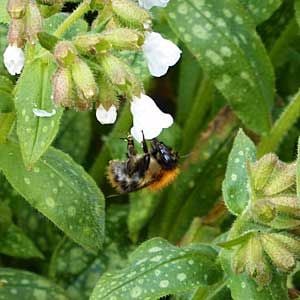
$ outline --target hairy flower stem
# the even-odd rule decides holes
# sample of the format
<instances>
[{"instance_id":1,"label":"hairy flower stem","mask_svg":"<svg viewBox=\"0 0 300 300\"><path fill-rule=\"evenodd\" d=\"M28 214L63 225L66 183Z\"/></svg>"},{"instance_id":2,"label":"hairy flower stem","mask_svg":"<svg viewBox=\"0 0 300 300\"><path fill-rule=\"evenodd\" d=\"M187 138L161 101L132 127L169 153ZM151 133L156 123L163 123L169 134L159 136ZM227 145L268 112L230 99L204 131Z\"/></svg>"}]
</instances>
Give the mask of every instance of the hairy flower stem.
<instances>
[{"instance_id":1,"label":"hairy flower stem","mask_svg":"<svg viewBox=\"0 0 300 300\"><path fill-rule=\"evenodd\" d=\"M262 138L258 146L257 152L259 157L260 157L267 153L271 152L275 152L280 144L280 143L289 130L297 120L300 116L300 89L298 92L283 112L272 128L268 136Z\"/></svg>"},{"instance_id":2,"label":"hairy flower stem","mask_svg":"<svg viewBox=\"0 0 300 300\"><path fill-rule=\"evenodd\" d=\"M126 135L130 126L132 122L131 115L129 112L129 100L124 106L121 113L118 118L118 120L111 133L108 137L106 142L104 142L101 150L98 155L89 171L89 173L99 185L103 184L105 180L106 174L106 169L108 165L108 161L112 158L111 154L110 141L115 139L119 139L124 137L124 133ZM126 147L124 144L124 150Z\"/></svg>"},{"instance_id":3,"label":"hairy flower stem","mask_svg":"<svg viewBox=\"0 0 300 300\"><path fill-rule=\"evenodd\" d=\"M59 38L61 38L65 32L69 29L71 25L77 21L83 15L90 9L90 0L86 0L80 4L74 11L73 13L69 15L66 19L57 29L54 33L55 36Z\"/></svg>"}]
</instances>

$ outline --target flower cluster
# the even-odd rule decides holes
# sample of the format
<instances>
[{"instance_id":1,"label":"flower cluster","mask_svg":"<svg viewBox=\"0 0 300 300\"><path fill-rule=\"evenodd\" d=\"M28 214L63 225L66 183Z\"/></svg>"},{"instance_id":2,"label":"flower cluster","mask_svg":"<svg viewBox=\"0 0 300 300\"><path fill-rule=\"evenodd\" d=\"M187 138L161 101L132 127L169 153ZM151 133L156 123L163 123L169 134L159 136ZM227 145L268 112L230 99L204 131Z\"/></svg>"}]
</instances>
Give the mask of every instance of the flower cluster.
<instances>
[{"instance_id":1,"label":"flower cluster","mask_svg":"<svg viewBox=\"0 0 300 300\"><path fill-rule=\"evenodd\" d=\"M148 10L155 6L166 7L170 0L140 0L136 3L130 0L113 0L105 1L95 0L87 3L89 9L98 10L98 16L93 22L91 32L75 36L72 41L59 39L41 31L42 18L35 0L9 0L7 8L11 18L10 30L8 37L9 45L4 54L4 63L10 74L14 75L20 74L24 65L24 54L22 49L26 41L33 44L38 40L43 47L52 53L57 64L57 68L52 79L53 100L56 106L70 107L79 110L92 109L96 105L96 118L102 124L111 124L116 122L120 99L131 99L131 112L133 116L133 126L130 131L136 140L141 141L143 131L146 139L151 139L159 135L163 129L171 126L173 122L172 116L162 112L151 98L144 93L143 86L129 65L125 62L122 51L133 51L142 53L152 76L160 77L166 74L169 68L177 63L180 58L181 50L173 43L152 30L151 17ZM47 6L56 5L58 1L48 1ZM45 117L45 113L38 116Z\"/></svg>"}]
</instances>

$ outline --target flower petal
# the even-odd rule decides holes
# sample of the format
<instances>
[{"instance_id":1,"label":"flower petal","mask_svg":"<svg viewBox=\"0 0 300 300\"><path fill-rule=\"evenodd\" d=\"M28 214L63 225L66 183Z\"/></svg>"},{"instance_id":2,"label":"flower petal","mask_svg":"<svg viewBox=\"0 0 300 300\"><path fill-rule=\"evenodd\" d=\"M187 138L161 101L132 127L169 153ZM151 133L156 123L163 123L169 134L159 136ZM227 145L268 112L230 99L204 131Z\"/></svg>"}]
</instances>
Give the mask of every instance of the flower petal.
<instances>
[{"instance_id":1,"label":"flower petal","mask_svg":"<svg viewBox=\"0 0 300 300\"><path fill-rule=\"evenodd\" d=\"M35 116L40 117L51 117L55 115L56 114L56 110L54 109L53 108L51 112L49 112L45 110L39 109L34 109L36 108L32 109L33 112Z\"/></svg>"},{"instance_id":2,"label":"flower petal","mask_svg":"<svg viewBox=\"0 0 300 300\"><path fill-rule=\"evenodd\" d=\"M146 139L152 139L156 137L161 133L162 129L170 127L173 123L173 119L171 115L166 113L162 112L151 98L147 95L141 94L141 97L134 97L131 103L131 110L133 117L133 126L131 129L131 133L136 140L140 142L142 141L142 131Z\"/></svg>"},{"instance_id":3,"label":"flower petal","mask_svg":"<svg viewBox=\"0 0 300 300\"><path fill-rule=\"evenodd\" d=\"M111 124L115 123L117 116L117 109L115 105L111 105L109 109L107 111L102 104L100 104L96 111L96 117L99 122L104 125L105 124Z\"/></svg>"},{"instance_id":4,"label":"flower petal","mask_svg":"<svg viewBox=\"0 0 300 300\"><path fill-rule=\"evenodd\" d=\"M139 5L144 8L146 9L150 9L155 6L162 7L166 7L169 1L170 0L139 0Z\"/></svg>"},{"instance_id":5,"label":"flower petal","mask_svg":"<svg viewBox=\"0 0 300 300\"><path fill-rule=\"evenodd\" d=\"M163 38L158 32L152 32L147 34L143 47L143 51L148 64L149 72L150 70L151 75L158 77L162 76L166 74L169 67L176 64L180 58L182 51L172 42L168 40Z\"/></svg>"},{"instance_id":6,"label":"flower petal","mask_svg":"<svg viewBox=\"0 0 300 300\"><path fill-rule=\"evenodd\" d=\"M25 58L23 50L14 45L9 45L6 49L3 55L4 62L5 66L10 74L13 75L20 74L24 66Z\"/></svg>"}]
</instances>

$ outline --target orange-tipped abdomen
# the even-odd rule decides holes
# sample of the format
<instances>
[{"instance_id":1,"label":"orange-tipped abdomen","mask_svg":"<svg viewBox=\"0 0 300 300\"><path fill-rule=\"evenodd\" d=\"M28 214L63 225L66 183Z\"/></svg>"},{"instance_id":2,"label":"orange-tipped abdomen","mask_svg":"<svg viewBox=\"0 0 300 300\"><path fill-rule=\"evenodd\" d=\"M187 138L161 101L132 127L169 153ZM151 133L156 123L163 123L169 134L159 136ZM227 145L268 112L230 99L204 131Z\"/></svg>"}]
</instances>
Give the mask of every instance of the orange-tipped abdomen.
<instances>
[{"instance_id":1,"label":"orange-tipped abdomen","mask_svg":"<svg viewBox=\"0 0 300 300\"><path fill-rule=\"evenodd\" d=\"M167 186L176 179L180 171L179 168L174 168L176 169L168 170L161 170L160 174L159 179L152 182L148 187L150 190L155 191L162 189Z\"/></svg>"}]
</instances>

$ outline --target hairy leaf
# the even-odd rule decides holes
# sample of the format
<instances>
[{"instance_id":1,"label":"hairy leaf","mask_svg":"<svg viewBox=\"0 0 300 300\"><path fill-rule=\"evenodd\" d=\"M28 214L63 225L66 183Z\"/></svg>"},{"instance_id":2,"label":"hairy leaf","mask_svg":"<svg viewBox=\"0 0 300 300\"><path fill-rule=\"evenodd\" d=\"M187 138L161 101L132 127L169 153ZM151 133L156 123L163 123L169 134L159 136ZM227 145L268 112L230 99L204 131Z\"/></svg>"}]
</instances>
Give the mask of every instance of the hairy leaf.
<instances>
[{"instance_id":1,"label":"hairy leaf","mask_svg":"<svg viewBox=\"0 0 300 300\"><path fill-rule=\"evenodd\" d=\"M0 287L1 291L0 295L0 299L12 300L27 299L60 300L66 300L68 299L62 289L46 279L33 273L28 272L16 269L6 268L0 268Z\"/></svg>"},{"instance_id":2,"label":"hairy leaf","mask_svg":"<svg viewBox=\"0 0 300 300\"><path fill-rule=\"evenodd\" d=\"M180 249L159 238L155 238L144 243L131 255L131 264L126 268L117 273L103 275L95 287L90 300L105 299L155 299L170 294L174 294L191 289L198 285L209 285L217 282L220 278L222 273L215 263L216 253L211 246L199 245Z\"/></svg>"},{"instance_id":3,"label":"hairy leaf","mask_svg":"<svg viewBox=\"0 0 300 300\"><path fill-rule=\"evenodd\" d=\"M57 134L59 127L59 121L63 110L59 108L55 108L51 98L51 78L55 68L54 63L50 59L45 61L45 62L40 59L36 59L26 65L18 82L16 88L15 103L17 114L17 132L21 148L22 155L26 166L31 168L45 152L48 148ZM57 112L51 117L39 117L35 115L33 111L35 109L41 109L50 112Z\"/></svg>"},{"instance_id":4,"label":"hairy leaf","mask_svg":"<svg viewBox=\"0 0 300 300\"><path fill-rule=\"evenodd\" d=\"M235 139L234 144L229 156L228 161L225 178L222 187L224 200L228 208L233 214L238 215L244 210L247 205L249 200L248 183L247 166L247 162L253 162L256 157L256 149L254 144L245 134L241 129Z\"/></svg>"},{"instance_id":5,"label":"hairy leaf","mask_svg":"<svg viewBox=\"0 0 300 300\"><path fill-rule=\"evenodd\" d=\"M272 67L263 45L255 31L255 27L252 19L248 17L247 13L241 4L236 0L221 1L217 0L208 1L190 0L184 1L172 0L167 8L167 16L172 28L195 56L203 69L214 82L216 86L224 95L237 114L247 126L258 133L267 133L270 127L270 113L274 96L274 79Z\"/></svg>"},{"instance_id":6,"label":"hairy leaf","mask_svg":"<svg viewBox=\"0 0 300 300\"><path fill-rule=\"evenodd\" d=\"M53 222L71 238L86 248L96 251L101 247L103 241L104 229L104 199L102 194L94 182L84 170L78 165L67 155L56 149L50 148L43 158L36 163L35 167L31 170L27 170L24 166L21 156L20 150L16 144L10 143L0 145L0 167L10 183L28 202Z\"/></svg>"}]
</instances>

